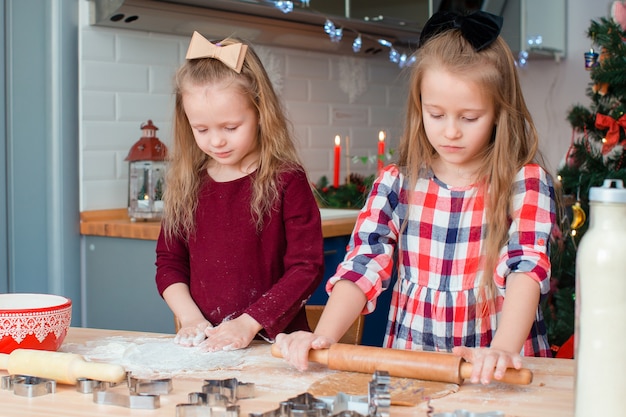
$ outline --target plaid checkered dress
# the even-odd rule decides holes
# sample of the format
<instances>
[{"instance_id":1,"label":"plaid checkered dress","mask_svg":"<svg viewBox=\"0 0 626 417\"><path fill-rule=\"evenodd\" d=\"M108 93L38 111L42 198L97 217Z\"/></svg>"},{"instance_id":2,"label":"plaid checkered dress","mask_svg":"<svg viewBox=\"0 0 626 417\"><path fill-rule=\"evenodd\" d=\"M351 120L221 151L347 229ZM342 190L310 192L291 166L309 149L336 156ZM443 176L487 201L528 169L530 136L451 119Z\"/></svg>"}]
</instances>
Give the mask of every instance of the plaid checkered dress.
<instances>
[{"instance_id":1,"label":"plaid checkered dress","mask_svg":"<svg viewBox=\"0 0 626 417\"><path fill-rule=\"evenodd\" d=\"M338 280L347 279L357 283L368 299L364 312L373 312L379 294L390 285L394 261L398 259L398 278L394 286L384 346L401 349L450 351L454 346L489 347L497 327L498 317L506 291L506 277L513 272L524 272L540 283L541 295L549 291L550 263L548 249L550 233L556 217L553 183L547 173L539 165L529 164L519 171L513 183L513 202L508 244L502 248L494 276L498 293L495 299L487 300L480 285L484 258L482 251L486 231L485 204L486 195L482 189L474 186L450 188L431 175L418 180L409 205L408 181L396 166L388 166L374 183L369 197L357 220L346 257L326 286L329 292ZM538 307L535 321L521 353L528 356L551 356L541 311ZM403 253L394 253L400 239ZM401 231L401 226L408 215L409 220L405 229Z\"/></svg>"}]
</instances>

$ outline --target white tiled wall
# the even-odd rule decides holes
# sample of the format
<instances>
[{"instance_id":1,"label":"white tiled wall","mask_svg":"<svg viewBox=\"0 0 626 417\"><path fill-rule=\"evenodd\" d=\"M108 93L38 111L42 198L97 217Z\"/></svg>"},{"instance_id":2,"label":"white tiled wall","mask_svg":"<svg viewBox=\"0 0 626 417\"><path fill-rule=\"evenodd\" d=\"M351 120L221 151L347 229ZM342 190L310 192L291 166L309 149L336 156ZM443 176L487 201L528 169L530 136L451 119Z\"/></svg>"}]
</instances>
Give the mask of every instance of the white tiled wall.
<instances>
[{"instance_id":1,"label":"white tiled wall","mask_svg":"<svg viewBox=\"0 0 626 417\"><path fill-rule=\"evenodd\" d=\"M159 127L158 138L168 146L171 142L171 115L173 111L173 97L171 93L171 79L175 70L183 61L189 40L185 37L94 27L88 24L87 2L81 2L80 19L80 104L81 180L80 211L127 207L128 162L124 160L130 148L141 136L140 125L150 119ZM311 180L315 182L324 175L332 180L332 150L335 134L350 137L350 154L356 156L375 156L379 130L386 130L388 134L387 147L396 148L404 117L406 74L383 58L358 58L254 45L282 98L293 126L302 158ZM351 163L350 171L368 175L375 172L375 164ZM346 172L345 154L341 161L341 178Z\"/></svg>"},{"instance_id":2,"label":"white tiled wall","mask_svg":"<svg viewBox=\"0 0 626 417\"><path fill-rule=\"evenodd\" d=\"M140 124L151 118L159 128L159 137L167 144L170 140L172 103L170 79L175 69L183 60L189 39L179 37L93 27L88 24L88 1L80 1L80 72L81 210L90 210L127 207L127 164L124 160L130 147L140 136ZM303 159L312 181L317 181L322 175L331 176L332 164L331 150L335 134L350 135L352 146L351 155L373 155L376 149L377 132L382 128L389 131L389 147L395 148L402 128L406 90L405 74L383 59L360 59L276 48L258 47L257 51L271 74L283 98L294 126ZM590 82L589 72L584 69L583 53L589 49L589 40L585 34L591 20L608 14L611 0L596 2L569 2L567 16L567 58L557 62L548 59L532 61L519 74L525 97L540 136L540 145L553 174L570 145L571 129L566 117L572 105L579 103L587 106L590 102L584 93ZM341 88L343 82L360 78L344 76L346 68L353 71L364 70L366 90L352 100ZM376 167L353 164L350 171L366 174L373 173ZM343 175L346 161L342 161Z\"/></svg>"}]
</instances>

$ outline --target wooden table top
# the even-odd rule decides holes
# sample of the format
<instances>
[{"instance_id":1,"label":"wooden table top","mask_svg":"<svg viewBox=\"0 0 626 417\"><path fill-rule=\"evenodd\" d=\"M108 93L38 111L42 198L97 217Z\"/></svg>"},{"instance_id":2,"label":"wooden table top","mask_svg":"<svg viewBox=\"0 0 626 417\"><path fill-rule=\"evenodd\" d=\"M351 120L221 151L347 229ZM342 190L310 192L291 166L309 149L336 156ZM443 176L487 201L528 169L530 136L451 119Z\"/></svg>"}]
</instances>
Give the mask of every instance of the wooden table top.
<instances>
[{"instance_id":1,"label":"wooden table top","mask_svg":"<svg viewBox=\"0 0 626 417\"><path fill-rule=\"evenodd\" d=\"M248 349L263 360L252 366L245 366L239 369L208 371L196 376L187 374L174 377L172 393L160 396L160 408L153 410L142 410L94 403L91 394L84 394L76 391L74 386L58 384L55 393L31 398L18 396L9 390L0 390L0 416L23 417L44 416L48 417L123 416L176 416L176 404L188 403L188 393L201 391L202 379L216 379L237 378L238 382L254 383L256 388L255 398L239 400L240 416L276 410L280 402L303 394L302 388L317 380L337 371L331 371L319 366L308 372L296 371L281 359L273 358L270 353L270 344L258 343ZM533 383L524 387L494 383L486 386L463 383L458 392L430 401L435 413L452 412L459 409L475 412L502 411L508 416L525 417L571 417L574 412L574 361L565 359L525 358L525 365L535 373ZM149 336L166 337L172 336L148 333L76 328L71 328L64 344L88 344L116 336L141 338ZM391 406L391 416L426 416L427 410L426 402L412 407ZM0 370L0 374L6 375L5 371Z\"/></svg>"},{"instance_id":2,"label":"wooden table top","mask_svg":"<svg viewBox=\"0 0 626 417\"><path fill-rule=\"evenodd\" d=\"M157 240L160 232L161 225L159 221L131 221L128 215L127 209L113 209L109 210L98 210L81 212L80 233L86 235L126 238L145 240ZM327 219L322 221L322 233L325 238L332 237L350 235L354 227L356 216L355 217L335 219Z\"/></svg>"}]
</instances>

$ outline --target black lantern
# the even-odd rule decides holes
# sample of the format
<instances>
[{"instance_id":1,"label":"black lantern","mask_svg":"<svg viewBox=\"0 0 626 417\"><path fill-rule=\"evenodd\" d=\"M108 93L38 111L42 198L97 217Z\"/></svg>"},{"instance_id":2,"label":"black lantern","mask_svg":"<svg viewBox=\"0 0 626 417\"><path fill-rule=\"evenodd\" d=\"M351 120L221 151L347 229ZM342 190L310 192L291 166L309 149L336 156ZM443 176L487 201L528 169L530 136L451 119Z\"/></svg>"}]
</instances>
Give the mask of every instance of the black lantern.
<instances>
[{"instance_id":1,"label":"black lantern","mask_svg":"<svg viewBox=\"0 0 626 417\"><path fill-rule=\"evenodd\" d=\"M156 136L157 127L149 120L141 126L142 136L131 148L125 160L129 161L128 213L132 222L138 219L149 220L153 219L157 220L161 218L163 210L163 196L165 185L165 179L167 148Z\"/></svg>"}]
</instances>

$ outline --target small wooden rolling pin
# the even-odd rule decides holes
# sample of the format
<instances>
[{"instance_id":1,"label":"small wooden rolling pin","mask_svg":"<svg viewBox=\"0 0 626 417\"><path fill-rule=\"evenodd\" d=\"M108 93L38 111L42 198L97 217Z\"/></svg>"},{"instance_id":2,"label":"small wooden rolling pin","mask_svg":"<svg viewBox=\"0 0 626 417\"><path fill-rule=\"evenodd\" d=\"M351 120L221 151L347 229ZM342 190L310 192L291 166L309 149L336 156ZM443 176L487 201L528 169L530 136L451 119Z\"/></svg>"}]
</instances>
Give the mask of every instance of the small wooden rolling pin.
<instances>
[{"instance_id":1,"label":"small wooden rolling pin","mask_svg":"<svg viewBox=\"0 0 626 417\"><path fill-rule=\"evenodd\" d=\"M17 349L8 354L0 354L0 369L6 370L11 375L26 375L35 377L51 379L63 384L76 384L78 378L84 378L107 382L117 383L123 381L126 377L125 369L119 365L91 362L85 361L81 355L71 353L47 351L28 349Z\"/></svg>"},{"instance_id":2,"label":"small wooden rolling pin","mask_svg":"<svg viewBox=\"0 0 626 417\"><path fill-rule=\"evenodd\" d=\"M391 376L461 384L464 379L470 378L472 370L472 364L457 356L449 353L414 351L335 343L329 349L309 350L309 361L327 365L328 369L366 373L373 373L377 370L387 371ZM532 382L533 374L529 369L523 368L518 370L509 368L503 378L497 381L511 384L526 385ZM282 357L280 350L274 343L271 350L273 356Z\"/></svg>"}]
</instances>

